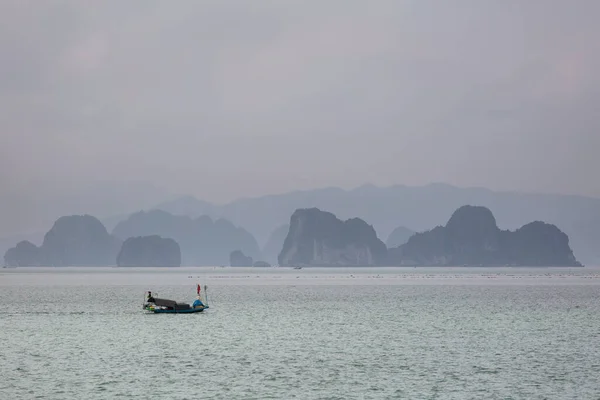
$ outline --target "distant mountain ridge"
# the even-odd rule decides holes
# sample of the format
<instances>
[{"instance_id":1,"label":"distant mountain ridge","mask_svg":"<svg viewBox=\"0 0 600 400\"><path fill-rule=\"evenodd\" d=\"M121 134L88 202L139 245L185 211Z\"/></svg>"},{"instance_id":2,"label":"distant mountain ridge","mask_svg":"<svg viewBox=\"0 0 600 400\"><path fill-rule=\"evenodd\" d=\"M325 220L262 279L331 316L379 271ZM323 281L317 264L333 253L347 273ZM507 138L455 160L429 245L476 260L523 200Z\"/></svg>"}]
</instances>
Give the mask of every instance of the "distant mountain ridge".
<instances>
[{"instance_id":1,"label":"distant mountain ridge","mask_svg":"<svg viewBox=\"0 0 600 400\"><path fill-rule=\"evenodd\" d=\"M117 238L109 234L104 225L96 218L90 215L73 215L60 217L44 236L42 245L38 247L28 241L21 241L7 251L4 256L5 264L13 266L111 266L116 264L116 257L122 242Z\"/></svg>"},{"instance_id":2,"label":"distant mountain ridge","mask_svg":"<svg viewBox=\"0 0 600 400\"><path fill-rule=\"evenodd\" d=\"M57 219L63 216L78 215L93 215L101 221L109 232L119 221L125 219L132 213L152 206L167 199L175 199L179 197L168 191L147 182L131 181L124 182L91 180L84 182L73 182L69 185L57 186L55 182L44 181L30 183L30 192L0 194L0 222L0 254L3 254L17 243L25 240L41 246L45 234Z\"/></svg>"},{"instance_id":3,"label":"distant mountain ridge","mask_svg":"<svg viewBox=\"0 0 600 400\"><path fill-rule=\"evenodd\" d=\"M288 233L290 227L288 223L277 228L272 232L262 250L262 254L264 259L270 263L277 264L278 256L282 249L286 237Z\"/></svg>"},{"instance_id":4,"label":"distant mountain ridge","mask_svg":"<svg viewBox=\"0 0 600 400\"><path fill-rule=\"evenodd\" d=\"M555 225L539 221L529 223L514 231L499 229L494 216L488 207L465 205L455 211L446 225L412 235L405 244L390 249L379 239L373 226L359 218L339 219L332 213L313 208L297 209L290 218L290 223L275 230L272 236L274 245L288 229L277 261L283 266L310 265L315 266L433 265L448 266L464 265L565 266L581 266L570 247L568 236ZM259 254L258 244L250 233L222 218L214 221L208 216L193 218L186 216L176 216L161 210L134 213L115 227L112 236L97 218L89 215L73 215L59 218L45 235L42 246L38 247L27 241L21 241L4 254L5 264L12 266L111 266L116 262L120 266L178 266L182 264L193 266L223 265L228 252L231 266L254 265L252 256L246 256L244 250Z\"/></svg>"},{"instance_id":5,"label":"distant mountain ridge","mask_svg":"<svg viewBox=\"0 0 600 400\"><path fill-rule=\"evenodd\" d=\"M543 194L495 191L483 188L461 188L445 184L436 183L423 186L411 186L399 185L384 187L365 185L354 189L326 188L251 198L240 199L225 205L214 205L204 202L198 202L200 210L195 214L204 214L226 218L251 232L260 244L264 244L275 229L289 222L289 216L297 209L314 207L332 212L340 219L358 217L372 224L380 237L387 237L397 226L409 226L416 231L424 231L444 223L453 212L464 204L480 205L493 209L498 225L502 229L516 229L532 221L539 220L555 225L569 236L571 246L578 259L585 264L600 266L600 199L573 195ZM172 212L172 201L160 204L161 209ZM187 204L192 204L188 197Z\"/></svg>"},{"instance_id":6,"label":"distant mountain ridge","mask_svg":"<svg viewBox=\"0 0 600 400\"><path fill-rule=\"evenodd\" d=\"M386 242L386 246L389 248L397 247L407 242L411 236L413 236L416 232L410 229L403 226L399 226L390 233Z\"/></svg>"},{"instance_id":7,"label":"distant mountain ridge","mask_svg":"<svg viewBox=\"0 0 600 400\"><path fill-rule=\"evenodd\" d=\"M578 259L588 265L600 265L600 199L573 195L543 194L495 191L483 188L461 188L445 184L436 183L423 186L411 186L399 185L384 187L365 185L354 189L326 188L291 192L282 194L240 199L224 205L216 205L187 195L171 201L159 203L146 209L160 209L176 215L185 215L195 218L202 215L207 215L214 219L225 218L237 226L242 227L252 234L261 245L265 245L273 232L289 222L289 217L296 209L315 207L333 212L340 219L358 217L373 225L379 237L385 238L398 226L407 226L416 231L421 232L444 223L452 212L464 204L482 205L493 210L499 227L503 229L516 229L530 221L539 220L554 224L569 236L571 246ZM39 245L44 233L40 232L29 235L17 235L0 239L0 250L5 250L24 238ZM100 218L109 230L119 222L127 218L129 214L123 213L122 217ZM282 234L278 233L276 242L280 242Z\"/></svg>"},{"instance_id":8,"label":"distant mountain ridge","mask_svg":"<svg viewBox=\"0 0 600 400\"><path fill-rule=\"evenodd\" d=\"M197 218L203 216L208 216L212 218L218 217L218 212L219 206L213 204L196 198L193 196L187 195L165 202L163 202L150 208L150 210L160 210L168 212L171 214L181 216L187 216L193 218Z\"/></svg>"},{"instance_id":9,"label":"distant mountain ridge","mask_svg":"<svg viewBox=\"0 0 600 400\"><path fill-rule=\"evenodd\" d=\"M214 220L210 217L205 215L195 218L184 215L174 215L163 210L152 210L147 212L141 211L133 214L127 219L118 223L112 231L113 235L123 240L131 237L159 235L164 238L172 238L179 244L181 251L181 264L187 266L224 265L228 264L230 253L235 250L239 250L256 259L260 257L260 250L254 236L244 229L236 226L226 219L221 218Z\"/></svg>"},{"instance_id":10,"label":"distant mountain ridge","mask_svg":"<svg viewBox=\"0 0 600 400\"><path fill-rule=\"evenodd\" d=\"M92 180L83 182L74 182L69 185L58 186L55 182L44 181L31 183L28 188L34 192L10 193L0 193L0 202L3 206L0 210L0 237L4 238L19 235L41 232L45 233L59 217L71 215L92 215L101 220L110 231L111 227L103 220L113 216L127 215L133 212L150 207L167 199L175 199L179 197L167 191L147 182L130 181L125 182Z\"/></svg>"},{"instance_id":11,"label":"distant mountain ridge","mask_svg":"<svg viewBox=\"0 0 600 400\"><path fill-rule=\"evenodd\" d=\"M255 239L250 233L222 218L213 221L210 217L204 216L193 219L186 216L175 216L161 210L155 210L148 212L142 211L131 215L126 220L119 222L110 235L100 220L90 215L76 215L60 217L45 235L41 246L37 246L29 241L21 240L4 253L4 264L11 266L139 266L210 266L227 264L231 250L242 250L258 258L260 251Z\"/></svg>"}]
</instances>

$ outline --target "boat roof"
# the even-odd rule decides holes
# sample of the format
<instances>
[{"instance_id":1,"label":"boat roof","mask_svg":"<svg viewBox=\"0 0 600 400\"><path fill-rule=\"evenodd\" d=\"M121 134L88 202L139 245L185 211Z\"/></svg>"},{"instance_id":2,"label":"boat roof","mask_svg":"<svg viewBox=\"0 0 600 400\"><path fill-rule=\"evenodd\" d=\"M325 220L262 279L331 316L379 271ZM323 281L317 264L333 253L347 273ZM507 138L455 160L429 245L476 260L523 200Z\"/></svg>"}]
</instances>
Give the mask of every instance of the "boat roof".
<instances>
[{"instance_id":1,"label":"boat roof","mask_svg":"<svg viewBox=\"0 0 600 400\"><path fill-rule=\"evenodd\" d=\"M174 306L178 303L177 302L172 300L159 298L154 298L154 304L156 304L157 306L172 307L176 307Z\"/></svg>"}]
</instances>

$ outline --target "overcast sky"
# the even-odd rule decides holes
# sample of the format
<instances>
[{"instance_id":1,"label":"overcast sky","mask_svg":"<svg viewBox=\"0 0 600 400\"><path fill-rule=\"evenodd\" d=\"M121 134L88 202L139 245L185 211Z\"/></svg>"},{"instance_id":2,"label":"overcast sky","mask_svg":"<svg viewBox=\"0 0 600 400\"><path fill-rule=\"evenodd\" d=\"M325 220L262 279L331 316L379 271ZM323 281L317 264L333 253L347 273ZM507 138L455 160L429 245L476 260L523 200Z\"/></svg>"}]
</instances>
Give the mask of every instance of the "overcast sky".
<instances>
[{"instance_id":1,"label":"overcast sky","mask_svg":"<svg viewBox=\"0 0 600 400\"><path fill-rule=\"evenodd\" d=\"M596 0L384 0L160 1L142 0L112 1L0 0L0 177L4 193L35 193L35 182L46 182L57 188L85 181L147 181L175 193L189 193L218 203L239 197L326 186L354 187L368 182L381 185L445 182L462 186L582 194L600 196L599 71L600 1Z\"/></svg>"}]
</instances>

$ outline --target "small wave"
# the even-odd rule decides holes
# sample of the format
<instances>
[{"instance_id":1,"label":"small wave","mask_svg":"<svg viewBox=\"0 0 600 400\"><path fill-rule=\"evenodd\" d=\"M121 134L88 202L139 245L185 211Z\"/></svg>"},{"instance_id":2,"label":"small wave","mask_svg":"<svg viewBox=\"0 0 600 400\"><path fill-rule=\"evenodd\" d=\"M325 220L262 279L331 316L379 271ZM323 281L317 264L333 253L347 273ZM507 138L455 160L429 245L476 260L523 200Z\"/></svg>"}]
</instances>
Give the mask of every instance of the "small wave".
<instances>
[{"instance_id":1,"label":"small wave","mask_svg":"<svg viewBox=\"0 0 600 400\"><path fill-rule=\"evenodd\" d=\"M91 314L95 314L97 313L80 311L66 312L41 311L24 311L22 312L0 312L0 315L11 317L12 316L35 315L74 315Z\"/></svg>"}]
</instances>

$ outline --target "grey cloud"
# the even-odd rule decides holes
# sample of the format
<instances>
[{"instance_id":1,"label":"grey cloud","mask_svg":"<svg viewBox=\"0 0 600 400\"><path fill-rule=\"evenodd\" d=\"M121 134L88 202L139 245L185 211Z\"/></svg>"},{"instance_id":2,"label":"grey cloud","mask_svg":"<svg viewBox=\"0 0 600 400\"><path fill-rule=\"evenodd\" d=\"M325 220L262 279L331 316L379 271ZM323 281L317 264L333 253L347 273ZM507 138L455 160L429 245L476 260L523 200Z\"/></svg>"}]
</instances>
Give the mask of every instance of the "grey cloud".
<instances>
[{"instance_id":1,"label":"grey cloud","mask_svg":"<svg viewBox=\"0 0 600 400\"><path fill-rule=\"evenodd\" d=\"M7 1L0 3L0 79L1 177L7 192L31 193L16 181L79 182L93 180L142 180L221 202L235 197L327 185L354 186L366 182L419 184L435 181L509 189L580 193L600 196L600 187L590 182L599 166L594 145L598 144L597 99L599 58L597 16L600 10L598 1L509 0L505 1L286 1L241 2L237 1L107 1L91 3L59 0L44 2Z\"/></svg>"}]
</instances>

